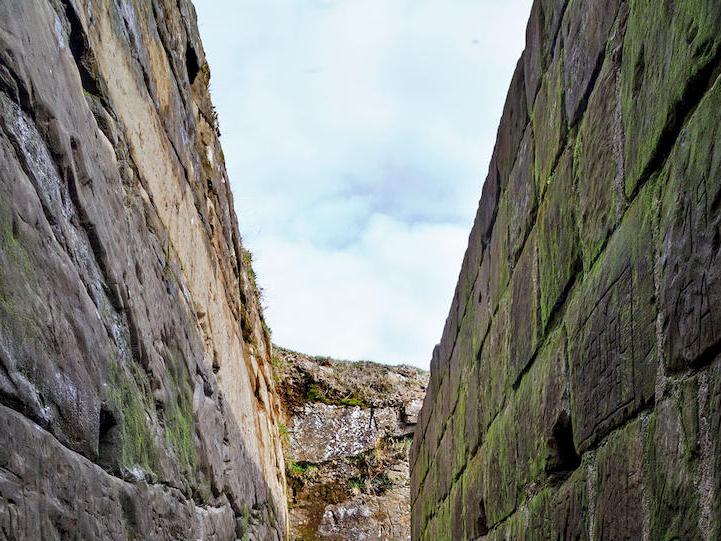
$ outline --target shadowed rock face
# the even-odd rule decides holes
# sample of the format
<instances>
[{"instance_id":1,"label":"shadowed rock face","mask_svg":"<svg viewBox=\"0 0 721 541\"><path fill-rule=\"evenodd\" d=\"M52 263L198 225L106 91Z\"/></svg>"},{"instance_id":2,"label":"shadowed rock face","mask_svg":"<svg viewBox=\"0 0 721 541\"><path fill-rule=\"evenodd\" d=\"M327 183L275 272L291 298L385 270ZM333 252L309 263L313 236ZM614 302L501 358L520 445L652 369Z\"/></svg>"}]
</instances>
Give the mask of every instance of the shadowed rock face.
<instances>
[{"instance_id":1,"label":"shadowed rock face","mask_svg":"<svg viewBox=\"0 0 721 541\"><path fill-rule=\"evenodd\" d=\"M0 530L2 539L280 539L285 535L287 520L282 450L276 424L280 411L270 370L270 345L264 327L247 255L241 245L208 89L209 72L197 31L194 8L185 0L36 0L0 2Z\"/></svg>"},{"instance_id":2,"label":"shadowed rock face","mask_svg":"<svg viewBox=\"0 0 721 541\"><path fill-rule=\"evenodd\" d=\"M286 466L289 485L291 539L295 541L351 541L374 540L407 541L410 537L410 501L408 451L427 383L429 374L411 367L391 367L365 362L355 363L308 356L275 347L273 361L287 421L286 436Z\"/></svg>"},{"instance_id":3,"label":"shadowed rock face","mask_svg":"<svg viewBox=\"0 0 721 541\"><path fill-rule=\"evenodd\" d=\"M527 45L511 82L488 175L443 336L432 355L431 379L410 453L413 540L476 539L718 539L721 535L721 321L717 308L721 296L721 6L716 0L685 2L566 0L535 0L527 29Z\"/></svg>"}]
</instances>

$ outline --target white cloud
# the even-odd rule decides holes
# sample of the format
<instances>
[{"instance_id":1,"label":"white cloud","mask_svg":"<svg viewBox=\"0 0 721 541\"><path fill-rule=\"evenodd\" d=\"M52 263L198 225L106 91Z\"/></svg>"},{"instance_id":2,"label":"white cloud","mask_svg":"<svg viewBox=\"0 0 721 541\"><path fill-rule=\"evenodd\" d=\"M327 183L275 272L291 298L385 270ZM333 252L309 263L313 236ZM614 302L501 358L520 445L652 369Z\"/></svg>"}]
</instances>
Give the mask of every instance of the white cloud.
<instances>
[{"instance_id":1,"label":"white cloud","mask_svg":"<svg viewBox=\"0 0 721 541\"><path fill-rule=\"evenodd\" d=\"M202 36L211 65L213 99L219 110L223 144L242 234L257 258L259 278L267 290L267 315L278 343L307 351L393 362L408 362L426 366L448 310L512 71L522 48L530 0L196 0Z\"/></svg>"},{"instance_id":2,"label":"white cloud","mask_svg":"<svg viewBox=\"0 0 721 541\"><path fill-rule=\"evenodd\" d=\"M427 363L444 321L448 290L437 285L455 283L457 272L454 264L462 254L467 241L467 232L460 226L427 224L409 226L384 215L374 215L356 243L341 249L323 249L307 241L292 242L278 237L263 238L255 255L255 266L265 288L266 313L273 327L275 341L306 352L345 358L383 359L388 362L406 362Z\"/></svg>"}]
</instances>

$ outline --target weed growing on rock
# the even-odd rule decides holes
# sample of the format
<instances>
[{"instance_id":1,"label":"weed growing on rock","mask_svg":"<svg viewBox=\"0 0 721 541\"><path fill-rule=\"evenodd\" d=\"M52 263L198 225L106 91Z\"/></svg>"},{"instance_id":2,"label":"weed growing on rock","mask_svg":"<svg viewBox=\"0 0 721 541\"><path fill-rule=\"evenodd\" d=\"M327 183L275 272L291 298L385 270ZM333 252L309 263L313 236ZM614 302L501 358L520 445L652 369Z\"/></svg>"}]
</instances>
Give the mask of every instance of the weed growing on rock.
<instances>
[{"instance_id":1,"label":"weed growing on rock","mask_svg":"<svg viewBox=\"0 0 721 541\"><path fill-rule=\"evenodd\" d=\"M287 465L286 472L289 477L302 483L314 481L318 476L319 470L317 466L309 463L298 463L290 460Z\"/></svg>"}]
</instances>

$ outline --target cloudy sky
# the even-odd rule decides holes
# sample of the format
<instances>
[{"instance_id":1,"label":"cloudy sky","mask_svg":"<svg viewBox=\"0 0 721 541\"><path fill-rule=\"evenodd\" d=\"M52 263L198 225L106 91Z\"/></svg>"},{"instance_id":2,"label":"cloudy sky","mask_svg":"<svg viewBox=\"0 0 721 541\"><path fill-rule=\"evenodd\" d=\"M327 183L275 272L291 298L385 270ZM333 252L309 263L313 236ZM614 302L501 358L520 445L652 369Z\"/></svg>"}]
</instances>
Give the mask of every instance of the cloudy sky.
<instances>
[{"instance_id":1,"label":"cloudy sky","mask_svg":"<svg viewBox=\"0 0 721 541\"><path fill-rule=\"evenodd\" d=\"M246 245L252 250L274 343L312 354L428 366L432 348L441 335L485 175L510 77L522 49L531 0L195 0L201 33L212 72L211 93L220 116L221 139L234 194L237 214Z\"/></svg>"}]
</instances>

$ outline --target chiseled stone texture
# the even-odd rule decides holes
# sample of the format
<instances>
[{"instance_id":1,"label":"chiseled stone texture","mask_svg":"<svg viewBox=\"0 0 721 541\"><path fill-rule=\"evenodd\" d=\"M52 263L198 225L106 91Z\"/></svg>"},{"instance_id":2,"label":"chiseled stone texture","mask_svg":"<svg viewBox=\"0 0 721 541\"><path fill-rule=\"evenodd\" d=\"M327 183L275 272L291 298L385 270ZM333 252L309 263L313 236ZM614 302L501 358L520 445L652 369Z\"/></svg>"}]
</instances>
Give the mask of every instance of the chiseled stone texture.
<instances>
[{"instance_id":1,"label":"chiseled stone texture","mask_svg":"<svg viewBox=\"0 0 721 541\"><path fill-rule=\"evenodd\" d=\"M208 88L210 74L198 34L193 5L187 0L37 0L0 2L0 434L0 536L4 539L282 539L288 522L282 449L277 426L280 410L270 367L270 346L246 254L241 245Z\"/></svg>"},{"instance_id":2,"label":"chiseled stone texture","mask_svg":"<svg viewBox=\"0 0 721 541\"><path fill-rule=\"evenodd\" d=\"M433 351L430 381L410 452L413 541L570 539L579 540L719 539L721 533L721 317L717 308L721 297L721 4L715 0L660 2L651 0L535 0L527 29L527 45L512 79L493 157L441 342Z\"/></svg>"},{"instance_id":3,"label":"chiseled stone texture","mask_svg":"<svg viewBox=\"0 0 721 541\"><path fill-rule=\"evenodd\" d=\"M428 373L415 368L400 366L386 366L368 362L349 362L309 356L275 347L273 363L287 420L286 459L289 485L291 541L408 541L410 537L410 487L408 452L428 381Z\"/></svg>"}]
</instances>

